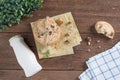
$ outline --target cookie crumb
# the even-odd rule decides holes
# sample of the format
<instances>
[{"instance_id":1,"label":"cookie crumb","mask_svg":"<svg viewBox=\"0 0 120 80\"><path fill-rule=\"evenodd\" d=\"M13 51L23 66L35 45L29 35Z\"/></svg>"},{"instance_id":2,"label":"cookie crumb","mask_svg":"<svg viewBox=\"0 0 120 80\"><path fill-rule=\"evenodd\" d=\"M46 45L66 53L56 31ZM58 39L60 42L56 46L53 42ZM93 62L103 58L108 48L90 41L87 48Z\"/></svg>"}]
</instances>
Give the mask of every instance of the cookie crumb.
<instances>
[{"instance_id":1,"label":"cookie crumb","mask_svg":"<svg viewBox=\"0 0 120 80\"><path fill-rule=\"evenodd\" d=\"M91 41L92 41L91 37L87 37L85 40L87 41L87 45L90 46L91 45Z\"/></svg>"},{"instance_id":2,"label":"cookie crumb","mask_svg":"<svg viewBox=\"0 0 120 80\"><path fill-rule=\"evenodd\" d=\"M87 41L90 41L88 42L92 41L91 37L87 37Z\"/></svg>"},{"instance_id":3,"label":"cookie crumb","mask_svg":"<svg viewBox=\"0 0 120 80\"><path fill-rule=\"evenodd\" d=\"M98 48L101 48L101 46L98 46Z\"/></svg>"},{"instance_id":4,"label":"cookie crumb","mask_svg":"<svg viewBox=\"0 0 120 80\"><path fill-rule=\"evenodd\" d=\"M61 19L56 20L56 22L60 27L64 22L64 20L60 18Z\"/></svg>"},{"instance_id":5,"label":"cookie crumb","mask_svg":"<svg viewBox=\"0 0 120 80\"><path fill-rule=\"evenodd\" d=\"M90 49L86 50L89 52L92 50Z\"/></svg>"},{"instance_id":6,"label":"cookie crumb","mask_svg":"<svg viewBox=\"0 0 120 80\"><path fill-rule=\"evenodd\" d=\"M113 7L111 8L114 10L117 8Z\"/></svg>"},{"instance_id":7,"label":"cookie crumb","mask_svg":"<svg viewBox=\"0 0 120 80\"><path fill-rule=\"evenodd\" d=\"M101 41L99 40L95 41L98 43Z\"/></svg>"},{"instance_id":8,"label":"cookie crumb","mask_svg":"<svg viewBox=\"0 0 120 80\"><path fill-rule=\"evenodd\" d=\"M86 43L88 44L89 47L91 44L91 42Z\"/></svg>"}]
</instances>

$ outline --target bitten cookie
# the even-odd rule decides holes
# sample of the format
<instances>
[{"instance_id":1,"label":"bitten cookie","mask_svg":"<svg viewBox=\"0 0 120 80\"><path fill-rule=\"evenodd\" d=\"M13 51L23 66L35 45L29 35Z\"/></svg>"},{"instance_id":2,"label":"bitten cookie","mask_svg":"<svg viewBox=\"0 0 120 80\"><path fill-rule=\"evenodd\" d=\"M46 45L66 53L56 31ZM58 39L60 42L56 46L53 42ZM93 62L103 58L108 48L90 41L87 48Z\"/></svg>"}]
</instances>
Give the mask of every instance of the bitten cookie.
<instances>
[{"instance_id":1,"label":"bitten cookie","mask_svg":"<svg viewBox=\"0 0 120 80\"><path fill-rule=\"evenodd\" d=\"M107 22L103 21L99 21L95 24L95 28L97 32L98 33L102 34L111 39L113 39L115 32L112 26L112 25Z\"/></svg>"}]
</instances>

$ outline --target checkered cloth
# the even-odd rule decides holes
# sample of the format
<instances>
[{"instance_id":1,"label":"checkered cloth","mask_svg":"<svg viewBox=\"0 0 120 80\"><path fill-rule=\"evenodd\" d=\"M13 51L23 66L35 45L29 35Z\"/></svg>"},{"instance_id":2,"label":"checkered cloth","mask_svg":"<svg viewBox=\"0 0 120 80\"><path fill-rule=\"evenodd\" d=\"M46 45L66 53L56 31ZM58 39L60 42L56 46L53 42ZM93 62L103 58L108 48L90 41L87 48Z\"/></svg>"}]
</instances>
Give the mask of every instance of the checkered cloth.
<instances>
[{"instance_id":1,"label":"checkered cloth","mask_svg":"<svg viewBox=\"0 0 120 80\"><path fill-rule=\"evenodd\" d=\"M88 67L88 69L79 76L79 79L82 80L120 80L120 42L118 42L115 46L110 49L95 56L94 56L87 61L86 63Z\"/></svg>"}]
</instances>

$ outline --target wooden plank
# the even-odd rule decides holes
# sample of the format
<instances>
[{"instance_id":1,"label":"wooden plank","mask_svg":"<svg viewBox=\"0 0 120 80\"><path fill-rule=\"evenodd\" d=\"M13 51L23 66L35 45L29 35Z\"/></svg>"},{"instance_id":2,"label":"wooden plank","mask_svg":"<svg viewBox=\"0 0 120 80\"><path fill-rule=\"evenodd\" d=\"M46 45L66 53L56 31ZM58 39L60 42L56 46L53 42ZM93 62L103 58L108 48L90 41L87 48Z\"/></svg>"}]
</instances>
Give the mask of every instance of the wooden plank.
<instances>
[{"instance_id":1,"label":"wooden plank","mask_svg":"<svg viewBox=\"0 0 120 80\"><path fill-rule=\"evenodd\" d=\"M65 0L45 0L43 9L37 10L34 12L32 17L30 18L23 18L22 23L18 24L20 25L15 25L12 27L4 31L5 32L31 32L30 23L31 22L32 22L40 18L45 18L47 16L53 16L63 13L71 11L72 12L75 19L76 23L78 26L80 32L83 33L83 32L88 33L93 32L89 30L92 28L91 27L95 24L95 22L99 20L103 20L107 21L113 25L115 29L116 32L120 32L120 27L119 29L120 23L119 25L120 17L119 19L120 15L120 1L114 0L115 1L111 0L105 0L107 1L96 0L98 1L94 0L90 1L86 0L71 0L73 1Z\"/></svg>"},{"instance_id":2,"label":"wooden plank","mask_svg":"<svg viewBox=\"0 0 120 80\"><path fill-rule=\"evenodd\" d=\"M97 54L110 48L116 43L120 40L119 39L120 34L116 34L113 40L110 40L103 36L104 35L92 34L81 34L83 41L82 40L81 45L74 47L75 54L73 55L66 56L53 58L49 59L46 59L38 60L39 62L43 67L43 69L52 70L85 70L87 67L85 63L85 61L89 59L91 57ZM0 69L21 69L17 62L13 51L9 44L8 39L12 36L16 34L19 34L17 33L0 33L0 42L1 40L0 45ZM32 34L33 33L21 33L21 35L25 38L25 42L27 42L28 46L32 49L36 56L37 56L37 54L33 39ZM86 37L91 37L92 39L91 46L88 46L86 41L85 40ZM98 42L97 44L97 40L100 40L99 44ZM92 49L91 50L89 53L88 49ZM98 48L98 46L101 46L101 48Z\"/></svg>"},{"instance_id":3,"label":"wooden plank","mask_svg":"<svg viewBox=\"0 0 120 80\"><path fill-rule=\"evenodd\" d=\"M72 55L59 57L49 59L45 59L39 60L38 58L38 61L42 66L44 70L85 70L87 67L85 63L85 62L88 58L90 55L86 54L88 53L83 54L80 52L78 52L82 54L80 54L76 53L76 55ZM0 58L0 70L10 70L21 69L21 68L17 62L16 58L15 57L14 53L11 54L13 55L12 58L8 58L10 57L6 58L4 57Z\"/></svg>"},{"instance_id":4,"label":"wooden plank","mask_svg":"<svg viewBox=\"0 0 120 80\"><path fill-rule=\"evenodd\" d=\"M0 42L1 40L0 45L1 50L2 48L2 47L6 47L6 50L8 48L9 44L9 39L14 36L16 35L20 35L24 37L25 42L30 46L35 46L34 39L32 33L0 33ZM3 45L4 45L5 46L3 46Z\"/></svg>"},{"instance_id":5,"label":"wooden plank","mask_svg":"<svg viewBox=\"0 0 120 80\"><path fill-rule=\"evenodd\" d=\"M104 35L98 34L97 33L95 34L89 33L91 34L81 33L81 35L83 42L82 40L81 45L75 47L74 50L84 50L90 47L92 48L93 46L93 48L100 45L100 46L104 46L105 50L107 48L113 47L111 46L113 45L119 41L119 38L118 38L120 34L115 34L114 39L112 39L112 40L105 37ZM34 39L32 33L0 33L0 51L3 52L7 50L5 49L9 50L10 48L9 41L8 41L12 36L20 34L21 35L22 35L25 41L28 45L28 46L33 47L35 47ZM87 45L87 41L85 40L87 37L91 37L92 39L91 46L89 46ZM97 40L100 40L100 43L97 43ZM93 44L96 43L98 44Z\"/></svg>"},{"instance_id":6,"label":"wooden plank","mask_svg":"<svg viewBox=\"0 0 120 80\"><path fill-rule=\"evenodd\" d=\"M78 76L84 71L41 71L34 75L34 76L27 78L25 76L23 71L21 70L0 70L0 80L78 80Z\"/></svg>"},{"instance_id":7,"label":"wooden plank","mask_svg":"<svg viewBox=\"0 0 120 80\"><path fill-rule=\"evenodd\" d=\"M120 33L120 27L119 29L120 23L119 24L120 19L118 16L118 18L114 17L107 17L95 16L91 16L89 15L83 16L77 13L73 13L74 18L77 26L80 33L96 33L96 31L94 29L94 25L96 22L101 20L109 22L112 26L113 24L113 28L114 28L116 33ZM22 20L24 21L20 24L18 25L16 25L2 32L13 32L11 33L16 32L33 32L31 31L30 22L34 21L36 20L29 21L25 19L26 20ZM28 18L31 19L33 18Z\"/></svg>"},{"instance_id":8,"label":"wooden plank","mask_svg":"<svg viewBox=\"0 0 120 80\"><path fill-rule=\"evenodd\" d=\"M10 80L8 79L15 80L78 80L77 78L87 67L85 63L86 60L95 55L110 48L119 41L120 31L120 27L119 29L120 23L119 24L120 18L120 1L116 0L107 0L103 1L99 0L53 0L45 0L44 5L44 7L42 9L36 10L31 18L23 18L22 23L21 22L18 26L17 24L10 28L2 32L0 32L0 80ZM73 55L58 57L49 59L45 59L39 60L38 57L37 58L39 63L42 65L43 69L43 70L34 76L29 78L26 78L24 75L23 70L21 70L21 68L18 64L13 51L11 47L9 45L9 41L8 43L9 38L13 36L13 35L20 34L25 38L25 41L35 54L37 56L37 54L31 29L29 23L34 21L40 18L43 18L48 15L48 16L52 16L63 13L71 11L74 17L76 23L81 34L83 41L81 44L81 45L74 47L75 54ZM104 20L107 21L112 24L115 30L116 34L113 40L110 40L101 35L96 34L94 27L95 22L100 20ZM85 40L86 37L91 37L92 39L91 46L88 46L86 41ZM100 40L99 44L95 41ZM92 50L89 53L88 49ZM98 48L98 46L101 46L101 48Z\"/></svg>"}]
</instances>

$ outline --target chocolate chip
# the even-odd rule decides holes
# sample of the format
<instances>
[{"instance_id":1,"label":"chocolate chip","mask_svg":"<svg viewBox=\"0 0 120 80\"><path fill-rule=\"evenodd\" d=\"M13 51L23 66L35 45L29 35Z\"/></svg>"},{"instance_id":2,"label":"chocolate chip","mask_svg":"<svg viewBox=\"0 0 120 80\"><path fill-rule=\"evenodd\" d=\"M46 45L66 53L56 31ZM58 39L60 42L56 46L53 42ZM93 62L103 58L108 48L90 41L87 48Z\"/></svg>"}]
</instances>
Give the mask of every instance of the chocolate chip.
<instances>
[{"instance_id":1,"label":"chocolate chip","mask_svg":"<svg viewBox=\"0 0 120 80\"><path fill-rule=\"evenodd\" d=\"M106 35L107 33L105 30L104 34Z\"/></svg>"},{"instance_id":2,"label":"chocolate chip","mask_svg":"<svg viewBox=\"0 0 120 80\"><path fill-rule=\"evenodd\" d=\"M70 43L69 40L67 40L63 41L67 44Z\"/></svg>"},{"instance_id":3,"label":"chocolate chip","mask_svg":"<svg viewBox=\"0 0 120 80\"><path fill-rule=\"evenodd\" d=\"M39 36L38 34L38 38L42 38Z\"/></svg>"},{"instance_id":4,"label":"chocolate chip","mask_svg":"<svg viewBox=\"0 0 120 80\"><path fill-rule=\"evenodd\" d=\"M69 24L71 24L70 20L68 23Z\"/></svg>"},{"instance_id":5,"label":"chocolate chip","mask_svg":"<svg viewBox=\"0 0 120 80\"><path fill-rule=\"evenodd\" d=\"M38 32L39 37L40 36L45 36L43 35L47 32Z\"/></svg>"},{"instance_id":6,"label":"chocolate chip","mask_svg":"<svg viewBox=\"0 0 120 80\"><path fill-rule=\"evenodd\" d=\"M41 36L45 35L43 34L45 33L41 33Z\"/></svg>"},{"instance_id":7,"label":"chocolate chip","mask_svg":"<svg viewBox=\"0 0 120 80\"><path fill-rule=\"evenodd\" d=\"M48 30L48 28L45 29Z\"/></svg>"},{"instance_id":8,"label":"chocolate chip","mask_svg":"<svg viewBox=\"0 0 120 80\"><path fill-rule=\"evenodd\" d=\"M113 36L114 34L115 33L111 32L110 36Z\"/></svg>"},{"instance_id":9,"label":"chocolate chip","mask_svg":"<svg viewBox=\"0 0 120 80\"><path fill-rule=\"evenodd\" d=\"M68 34L67 32L64 36L66 37L70 35Z\"/></svg>"},{"instance_id":10,"label":"chocolate chip","mask_svg":"<svg viewBox=\"0 0 120 80\"><path fill-rule=\"evenodd\" d=\"M45 34L41 32L41 33L38 34L41 36L43 36Z\"/></svg>"},{"instance_id":11,"label":"chocolate chip","mask_svg":"<svg viewBox=\"0 0 120 80\"><path fill-rule=\"evenodd\" d=\"M52 31L49 31L49 35L53 34L52 33Z\"/></svg>"},{"instance_id":12,"label":"chocolate chip","mask_svg":"<svg viewBox=\"0 0 120 80\"><path fill-rule=\"evenodd\" d=\"M72 23L70 21L65 24L68 25Z\"/></svg>"},{"instance_id":13,"label":"chocolate chip","mask_svg":"<svg viewBox=\"0 0 120 80\"><path fill-rule=\"evenodd\" d=\"M54 28L56 26L52 25L51 24L51 28Z\"/></svg>"}]
</instances>

